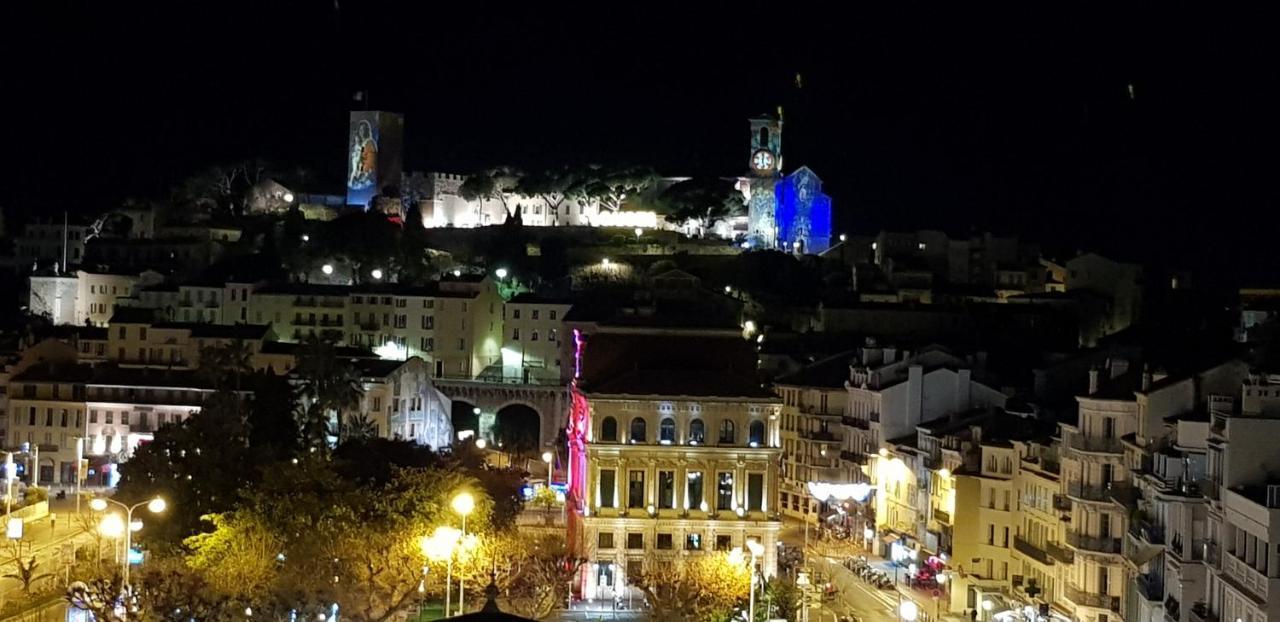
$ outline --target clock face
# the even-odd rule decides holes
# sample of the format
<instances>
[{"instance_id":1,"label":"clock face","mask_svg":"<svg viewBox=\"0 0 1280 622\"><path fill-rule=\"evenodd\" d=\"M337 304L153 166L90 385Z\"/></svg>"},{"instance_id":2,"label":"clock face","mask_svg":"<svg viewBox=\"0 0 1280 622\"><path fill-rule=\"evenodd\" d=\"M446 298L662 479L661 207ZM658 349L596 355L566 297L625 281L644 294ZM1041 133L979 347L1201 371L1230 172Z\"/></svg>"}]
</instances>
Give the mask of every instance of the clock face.
<instances>
[{"instance_id":1,"label":"clock face","mask_svg":"<svg viewBox=\"0 0 1280 622\"><path fill-rule=\"evenodd\" d=\"M751 159L751 164L756 171L763 171L772 169L774 164L774 159L773 154L766 150L758 150L753 155Z\"/></svg>"}]
</instances>

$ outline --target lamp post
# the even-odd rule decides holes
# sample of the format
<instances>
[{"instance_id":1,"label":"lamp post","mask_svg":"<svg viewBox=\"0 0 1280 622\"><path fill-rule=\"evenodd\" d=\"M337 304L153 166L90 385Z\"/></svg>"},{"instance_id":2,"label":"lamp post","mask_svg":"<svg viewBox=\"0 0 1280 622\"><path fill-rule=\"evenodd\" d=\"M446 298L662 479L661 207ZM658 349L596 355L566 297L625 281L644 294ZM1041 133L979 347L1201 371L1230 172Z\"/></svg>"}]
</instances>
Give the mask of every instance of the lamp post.
<instances>
[{"instance_id":1,"label":"lamp post","mask_svg":"<svg viewBox=\"0 0 1280 622\"><path fill-rule=\"evenodd\" d=\"M456 495L453 499L451 504L453 510L461 516L462 529L460 535L460 542L464 541L466 536L466 517L474 510L475 502L472 494L464 491ZM465 612L465 573L460 579L458 606L458 612Z\"/></svg>"},{"instance_id":2,"label":"lamp post","mask_svg":"<svg viewBox=\"0 0 1280 622\"><path fill-rule=\"evenodd\" d=\"M124 535L125 554L123 561L122 577L124 587L129 590L129 553L131 549L131 534L134 529L133 512L137 509L145 505L150 513L159 514L165 510L167 505L164 499L157 497L147 501L140 502L131 506L109 498L97 497L90 502L91 509L99 512L104 511L108 508L109 504L113 504L125 510Z\"/></svg>"},{"instance_id":3,"label":"lamp post","mask_svg":"<svg viewBox=\"0 0 1280 622\"><path fill-rule=\"evenodd\" d=\"M918 607L912 600L907 600L901 602L898 608L899 618L904 622L914 622L918 615Z\"/></svg>"},{"instance_id":4,"label":"lamp post","mask_svg":"<svg viewBox=\"0 0 1280 622\"><path fill-rule=\"evenodd\" d=\"M450 617L451 611L451 597L452 569L453 557L457 546L461 538L461 531L451 527L438 527L432 534L421 541L421 546L424 553L431 561L446 561L446 595L444 617Z\"/></svg>"},{"instance_id":5,"label":"lamp post","mask_svg":"<svg viewBox=\"0 0 1280 622\"><path fill-rule=\"evenodd\" d=\"M548 470L547 487L550 488L552 483L554 458L554 454L550 451L544 451L542 455L542 460L548 464Z\"/></svg>"},{"instance_id":6,"label":"lamp post","mask_svg":"<svg viewBox=\"0 0 1280 622\"><path fill-rule=\"evenodd\" d=\"M991 620L991 612L993 611L995 604L991 599L987 598L982 601L981 606L984 611L984 620Z\"/></svg>"},{"instance_id":7,"label":"lamp post","mask_svg":"<svg viewBox=\"0 0 1280 622\"><path fill-rule=\"evenodd\" d=\"M756 566L757 559L763 552L763 545L757 540L747 540L747 547L751 554L750 563L750 582L749 605L748 618L749 622L755 622L754 612L755 602L755 593L757 577Z\"/></svg>"}]
</instances>

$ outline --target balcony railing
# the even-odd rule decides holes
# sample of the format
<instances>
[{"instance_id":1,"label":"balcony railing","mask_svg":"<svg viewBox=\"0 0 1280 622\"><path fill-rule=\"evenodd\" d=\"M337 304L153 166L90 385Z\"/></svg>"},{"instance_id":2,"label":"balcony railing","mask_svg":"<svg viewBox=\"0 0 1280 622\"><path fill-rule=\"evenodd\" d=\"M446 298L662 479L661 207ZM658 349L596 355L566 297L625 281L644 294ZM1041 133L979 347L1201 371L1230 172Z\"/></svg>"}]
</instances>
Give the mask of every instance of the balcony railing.
<instances>
[{"instance_id":1,"label":"balcony railing","mask_svg":"<svg viewBox=\"0 0 1280 622\"><path fill-rule=\"evenodd\" d=\"M1100 553L1113 554L1120 554L1122 550L1122 542L1119 538L1099 536L1093 536L1082 534L1073 530L1067 530L1067 543L1076 549Z\"/></svg>"},{"instance_id":2,"label":"balcony railing","mask_svg":"<svg viewBox=\"0 0 1280 622\"><path fill-rule=\"evenodd\" d=\"M952 518L950 514L946 511L938 508L934 508L933 511L934 518L939 521L945 523L951 523Z\"/></svg>"},{"instance_id":3,"label":"balcony railing","mask_svg":"<svg viewBox=\"0 0 1280 622\"><path fill-rule=\"evenodd\" d=\"M1058 561L1066 564L1070 564L1074 563L1074 552L1070 549L1062 546L1055 542L1045 542L1045 548L1049 555Z\"/></svg>"},{"instance_id":4,"label":"balcony railing","mask_svg":"<svg viewBox=\"0 0 1280 622\"><path fill-rule=\"evenodd\" d=\"M798 434L801 438L805 438L810 440L827 441L833 442L839 440L833 432L820 430L808 430L802 429L798 430Z\"/></svg>"},{"instance_id":5,"label":"balcony railing","mask_svg":"<svg viewBox=\"0 0 1280 622\"><path fill-rule=\"evenodd\" d=\"M1116 438L1111 438L1093 437L1080 434L1067 434L1067 445L1075 450L1096 453L1100 453L1119 454L1123 453L1123 444L1121 440Z\"/></svg>"},{"instance_id":6,"label":"balcony railing","mask_svg":"<svg viewBox=\"0 0 1280 622\"><path fill-rule=\"evenodd\" d=\"M1136 592L1147 601L1162 602L1164 594L1164 588L1162 578L1156 575L1140 574L1135 578Z\"/></svg>"},{"instance_id":7,"label":"balcony railing","mask_svg":"<svg viewBox=\"0 0 1280 622\"><path fill-rule=\"evenodd\" d=\"M926 469L935 470L942 468L942 461L940 457L928 456L924 456L923 462Z\"/></svg>"},{"instance_id":8,"label":"balcony railing","mask_svg":"<svg viewBox=\"0 0 1280 622\"><path fill-rule=\"evenodd\" d=\"M859 465L867 464L868 459L867 455L860 452L856 452L843 450L840 453L841 460Z\"/></svg>"},{"instance_id":9,"label":"balcony railing","mask_svg":"<svg viewBox=\"0 0 1280 622\"><path fill-rule=\"evenodd\" d=\"M1122 498L1130 492L1131 485L1121 482L1113 482L1101 485L1090 485L1079 482L1069 482L1067 488L1067 494L1071 497L1088 501L1108 502L1120 497Z\"/></svg>"},{"instance_id":10,"label":"balcony railing","mask_svg":"<svg viewBox=\"0 0 1280 622\"><path fill-rule=\"evenodd\" d=\"M865 430L869 428L869 420L848 416L844 416L842 419L842 424L847 426Z\"/></svg>"},{"instance_id":11,"label":"balcony railing","mask_svg":"<svg viewBox=\"0 0 1280 622\"><path fill-rule=\"evenodd\" d=\"M1020 536L1015 536L1014 541L1014 548L1022 554L1035 560L1045 565L1052 565L1053 561L1048 552Z\"/></svg>"},{"instance_id":12,"label":"balcony railing","mask_svg":"<svg viewBox=\"0 0 1280 622\"><path fill-rule=\"evenodd\" d=\"M876 412L872 412L869 416L869 421L879 423L881 419L880 413Z\"/></svg>"},{"instance_id":13,"label":"balcony railing","mask_svg":"<svg viewBox=\"0 0 1280 622\"><path fill-rule=\"evenodd\" d=\"M1134 537L1151 544L1162 545L1165 543L1163 527L1154 524L1149 521L1143 520L1135 520L1130 523L1129 531Z\"/></svg>"},{"instance_id":14,"label":"balcony railing","mask_svg":"<svg viewBox=\"0 0 1280 622\"><path fill-rule=\"evenodd\" d=\"M1072 504L1070 499L1067 495L1055 494L1053 496L1053 509L1061 511L1070 511L1072 508Z\"/></svg>"},{"instance_id":15,"label":"balcony railing","mask_svg":"<svg viewBox=\"0 0 1280 622\"><path fill-rule=\"evenodd\" d=\"M1110 610L1114 612L1119 612L1120 606L1120 597L1098 594L1083 590L1074 585L1068 584L1066 587L1065 594L1068 599L1078 605L1106 609Z\"/></svg>"}]
</instances>

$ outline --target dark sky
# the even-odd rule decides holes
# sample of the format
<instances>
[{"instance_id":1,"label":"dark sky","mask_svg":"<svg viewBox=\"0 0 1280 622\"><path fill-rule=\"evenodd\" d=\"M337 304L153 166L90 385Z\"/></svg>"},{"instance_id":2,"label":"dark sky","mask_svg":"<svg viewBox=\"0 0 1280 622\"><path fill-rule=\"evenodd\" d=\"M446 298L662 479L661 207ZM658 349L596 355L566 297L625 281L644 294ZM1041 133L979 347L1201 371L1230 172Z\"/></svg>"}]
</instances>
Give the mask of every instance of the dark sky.
<instances>
[{"instance_id":1,"label":"dark sky","mask_svg":"<svg viewBox=\"0 0 1280 622\"><path fill-rule=\"evenodd\" d=\"M350 94L368 89L374 107L406 113L408 168L465 172L485 165L607 161L650 163L667 174L736 174L746 170L746 116L785 105L784 155L789 169L806 163L826 180L842 230L872 232L884 227L1021 232L1054 247L1093 247L1223 266L1277 266L1269 241L1280 223L1275 175L1280 51L1261 16L1075 10L1058 14L941 14L932 6L908 3L895 12L866 9L863 3L694 3L594 3L582 9L553 3L413 2L412 6L329 1L284 3L41 3L36 13L4 15L0 49L9 130L3 155L7 209L100 209L131 195L162 195L176 180L203 165L256 155L317 170L339 188Z\"/></svg>"}]
</instances>

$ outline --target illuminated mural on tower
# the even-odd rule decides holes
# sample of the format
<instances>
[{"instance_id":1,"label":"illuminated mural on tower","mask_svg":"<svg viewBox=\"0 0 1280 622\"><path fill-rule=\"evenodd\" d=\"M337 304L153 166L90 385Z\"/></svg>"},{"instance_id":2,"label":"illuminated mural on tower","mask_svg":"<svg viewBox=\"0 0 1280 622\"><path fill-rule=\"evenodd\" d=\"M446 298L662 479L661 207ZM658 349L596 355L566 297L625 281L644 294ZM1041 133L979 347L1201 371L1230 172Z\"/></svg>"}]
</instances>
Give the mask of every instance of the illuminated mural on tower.
<instances>
[{"instance_id":1,"label":"illuminated mural on tower","mask_svg":"<svg viewBox=\"0 0 1280 622\"><path fill-rule=\"evenodd\" d=\"M821 191L821 179L807 167L802 167L778 182L774 189L776 195L774 216L777 229L776 243L784 250L794 250L812 254L821 253L830 247L832 224L832 199Z\"/></svg>"},{"instance_id":2,"label":"illuminated mural on tower","mask_svg":"<svg viewBox=\"0 0 1280 622\"><path fill-rule=\"evenodd\" d=\"M400 114L378 111L351 111L350 116L347 161L347 204L368 207L372 199L388 186L399 187L402 169L403 118Z\"/></svg>"}]
</instances>

